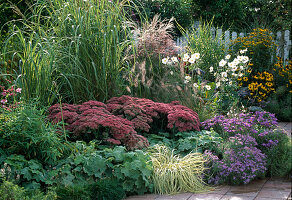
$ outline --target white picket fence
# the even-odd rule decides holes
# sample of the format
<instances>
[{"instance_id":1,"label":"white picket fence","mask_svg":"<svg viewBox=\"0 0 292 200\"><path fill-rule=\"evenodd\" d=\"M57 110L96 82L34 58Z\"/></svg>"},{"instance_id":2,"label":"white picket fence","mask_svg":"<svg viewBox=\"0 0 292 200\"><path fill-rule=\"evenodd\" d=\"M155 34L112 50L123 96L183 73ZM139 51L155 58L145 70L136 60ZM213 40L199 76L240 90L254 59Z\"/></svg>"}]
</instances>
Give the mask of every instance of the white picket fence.
<instances>
[{"instance_id":1,"label":"white picket fence","mask_svg":"<svg viewBox=\"0 0 292 200\"><path fill-rule=\"evenodd\" d=\"M284 58L284 61L288 59L292 59L289 57L289 53L291 50L291 48L290 31L288 30L284 31L281 31L277 32L274 36L274 41L277 45L277 56ZM216 35L216 33L219 38L223 38L221 42L226 44L225 45L225 46L227 50L231 42L231 40L235 40L238 37L243 37L248 34L243 33L239 33L227 31L223 32L222 29L215 29L215 28L211 30L213 38L214 39ZM180 47L181 47L181 52L185 51L184 47L185 47L187 43L187 39L183 37L181 37L176 39L176 45Z\"/></svg>"}]
</instances>

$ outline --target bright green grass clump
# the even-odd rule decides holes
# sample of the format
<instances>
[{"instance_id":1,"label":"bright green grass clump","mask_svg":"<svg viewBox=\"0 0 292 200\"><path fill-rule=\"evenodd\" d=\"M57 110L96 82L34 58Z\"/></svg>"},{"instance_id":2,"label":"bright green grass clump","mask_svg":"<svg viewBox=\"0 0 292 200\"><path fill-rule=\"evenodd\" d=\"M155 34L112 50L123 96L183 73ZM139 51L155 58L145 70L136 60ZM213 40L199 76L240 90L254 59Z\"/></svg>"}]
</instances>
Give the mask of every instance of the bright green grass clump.
<instances>
[{"instance_id":1,"label":"bright green grass clump","mask_svg":"<svg viewBox=\"0 0 292 200\"><path fill-rule=\"evenodd\" d=\"M206 191L208 188L202 179L202 175L204 170L204 160L203 156L199 153L188 153L185 157L181 157L177 155L174 155L174 150L170 151L169 147L159 145L155 145L151 157L153 165L154 170L153 179L155 191L160 194L174 194L182 192L192 192L196 193Z\"/></svg>"}]
</instances>

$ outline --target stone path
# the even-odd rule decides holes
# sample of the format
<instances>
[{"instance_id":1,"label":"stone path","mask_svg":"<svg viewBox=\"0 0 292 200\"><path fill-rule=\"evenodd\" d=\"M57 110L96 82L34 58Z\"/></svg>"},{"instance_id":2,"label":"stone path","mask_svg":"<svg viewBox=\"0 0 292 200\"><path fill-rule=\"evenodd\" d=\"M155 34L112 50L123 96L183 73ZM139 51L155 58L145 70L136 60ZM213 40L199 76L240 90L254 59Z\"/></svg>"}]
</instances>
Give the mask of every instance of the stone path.
<instances>
[{"instance_id":1,"label":"stone path","mask_svg":"<svg viewBox=\"0 0 292 200\"><path fill-rule=\"evenodd\" d=\"M185 193L169 196L171 195L163 195L151 194L136 196L132 196L125 199L128 200L287 200L291 200L291 180L282 178L265 178L267 179L257 180L253 181L249 184L241 186L220 186L216 188L212 191L207 193L197 194L189 193Z\"/></svg>"},{"instance_id":2,"label":"stone path","mask_svg":"<svg viewBox=\"0 0 292 200\"><path fill-rule=\"evenodd\" d=\"M292 175L290 179L280 178L268 178L260 180L256 180L246 185L238 186L222 186L218 187L212 191L207 193L197 194L189 193L185 193L174 195L165 195L149 194L137 196L132 196L125 199L126 200L292 200L291 195L292 182L291 181ZM279 128L284 130L291 138L291 122L279 122Z\"/></svg>"}]
</instances>

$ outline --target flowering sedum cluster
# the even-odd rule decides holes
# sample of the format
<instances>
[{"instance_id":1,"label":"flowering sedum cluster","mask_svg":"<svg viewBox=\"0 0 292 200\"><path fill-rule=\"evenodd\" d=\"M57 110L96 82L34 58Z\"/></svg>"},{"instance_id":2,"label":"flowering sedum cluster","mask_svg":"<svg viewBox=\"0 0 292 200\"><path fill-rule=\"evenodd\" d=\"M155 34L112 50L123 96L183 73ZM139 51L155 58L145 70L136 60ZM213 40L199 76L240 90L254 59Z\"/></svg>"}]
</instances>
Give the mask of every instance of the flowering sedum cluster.
<instances>
[{"instance_id":1,"label":"flowering sedum cluster","mask_svg":"<svg viewBox=\"0 0 292 200\"><path fill-rule=\"evenodd\" d=\"M22 88L17 88L13 85L6 89L4 88L7 88L3 85L0 85L0 105L2 108L10 110L10 109L14 107L18 104L17 99L18 99L20 94L22 90ZM12 84L12 81L5 79L5 83L6 81L9 85Z\"/></svg>"}]
</instances>

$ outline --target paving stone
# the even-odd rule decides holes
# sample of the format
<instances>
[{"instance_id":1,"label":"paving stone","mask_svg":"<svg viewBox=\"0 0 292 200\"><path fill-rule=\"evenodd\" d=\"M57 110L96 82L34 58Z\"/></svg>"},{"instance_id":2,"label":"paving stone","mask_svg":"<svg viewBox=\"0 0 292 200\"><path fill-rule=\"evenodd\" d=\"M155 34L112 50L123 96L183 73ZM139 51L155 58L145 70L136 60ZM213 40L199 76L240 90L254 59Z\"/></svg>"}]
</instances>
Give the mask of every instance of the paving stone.
<instances>
[{"instance_id":1,"label":"paving stone","mask_svg":"<svg viewBox=\"0 0 292 200\"><path fill-rule=\"evenodd\" d=\"M261 186L263 185L243 185L241 186L232 186L228 192L227 191L226 195L237 195L242 196L253 197L255 198L258 194L261 189Z\"/></svg>"},{"instance_id":2,"label":"paving stone","mask_svg":"<svg viewBox=\"0 0 292 200\"><path fill-rule=\"evenodd\" d=\"M156 198L156 200L188 200L191 195L192 197L192 193L180 193L182 194L170 195L163 195Z\"/></svg>"},{"instance_id":3,"label":"paving stone","mask_svg":"<svg viewBox=\"0 0 292 200\"><path fill-rule=\"evenodd\" d=\"M235 195L225 195L219 200L254 200L254 197L247 196Z\"/></svg>"},{"instance_id":4,"label":"paving stone","mask_svg":"<svg viewBox=\"0 0 292 200\"><path fill-rule=\"evenodd\" d=\"M160 196L157 194L146 194L144 195L137 195L131 196L126 198L125 200L154 200L158 197Z\"/></svg>"},{"instance_id":5,"label":"paving stone","mask_svg":"<svg viewBox=\"0 0 292 200\"><path fill-rule=\"evenodd\" d=\"M265 198L284 199L282 198L286 199L288 198L291 192L291 188L289 189L273 188L263 188L259 193L257 196L259 198Z\"/></svg>"},{"instance_id":6,"label":"paving stone","mask_svg":"<svg viewBox=\"0 0 292 200\"><path fill-rule=\"evenodd\" d=\"M272 179L268 181L264 184L263 188L269 188L284 189L291 189L292 187L292 182L290 180L280 179Z\"/></svg>"},{"instance_id":7,"label":"paving stone","mask_svg":"<svg viewBox=\"0 0 292 200\"><path fill-rule=\"evenodd\" d=\"M258 197L253 200L287 200L287 198L275 198L277 199L273 198L266 198Z\"/></svg>"},{"instance_id":8,"label":"paving stone","mask_svg":"<svg viewBox=\"0 0 292 200\"><path fill-rule=\"evenodd\" d=\"M221 199L223 195L219 194L194 194L187 200L219 200Z\"/></svg>"},{"instance_id":9,"label":"paving stone","mask_svg":"<svg viewBox=\"0 0 292 200\"><path fill-rule=\"evenodd\" d=\"M214 190L210 190L212 191L206 193L210 194L219 194L223 195L227 193L230 189L231 186L226 186L228 185L224 186L226 185L222 186L219 186L214 188Z\"/></svg>"}]
</instances>

